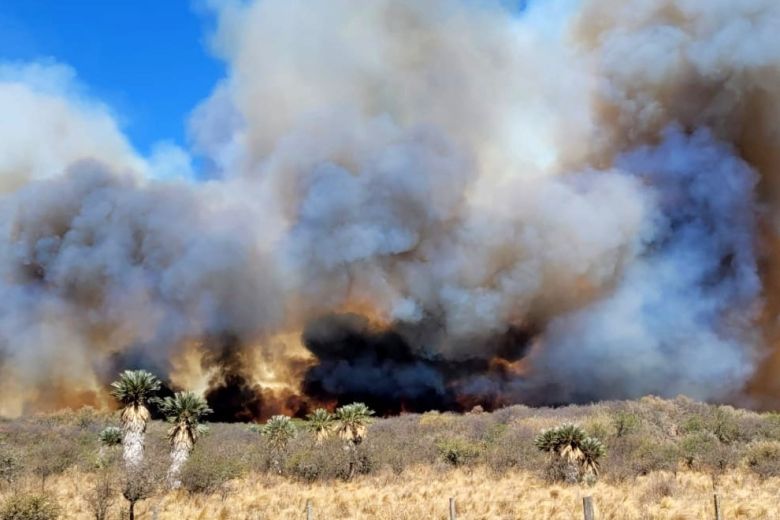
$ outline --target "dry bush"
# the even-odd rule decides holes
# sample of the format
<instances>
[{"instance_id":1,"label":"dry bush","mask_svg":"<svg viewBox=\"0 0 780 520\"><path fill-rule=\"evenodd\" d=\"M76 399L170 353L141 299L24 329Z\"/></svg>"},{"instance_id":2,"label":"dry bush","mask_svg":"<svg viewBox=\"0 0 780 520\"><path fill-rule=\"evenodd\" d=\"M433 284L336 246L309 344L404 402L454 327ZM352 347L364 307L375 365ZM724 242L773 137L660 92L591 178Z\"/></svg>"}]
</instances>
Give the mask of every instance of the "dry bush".
<instances>
[{"instance_id":1,"label":"dry bush","mask_svg":"<svg viewBox=\"0 0 780 520\"><path fill-rule=\"evenodd\" d=\"M744 461L748 469L763 478L780 476L780 442L776 441L758 441L749 445L746 450Z\"/></svg>"},{"instance_id":2,"label":"dry bush","mask_svg":"<svg viewBox=\"0 0 780 520\"><path fill-rule=\"evenodd\" d=\"M320 480L325 481L336 479L345 479L349 478L350 462L352 455L345 445L344 441L334 436L317 443L313 438L307 439L297 444L288 459L285 469L286 473L298 479L309 482ZM363 449L363 445L359 449Z\"/></svg>"},{"instance_id":3,"label":"dry bush","mask_svg":"<svg viewBox=\"0 0 780 520\"><path fill-rule=\"evenodd\" d=\"M483 452L485 447L480 444L460 437L449 437L438 440L436 446L442 461L453 466L460 466L474 464Z\"/></svg>"},{"instance_id":4,"label":"dry bush","mask_svg":"<svg viewBox=\"0 0 780 520\"><path fill-rule=\"evenodd\" d=\"M73 447L71 439L54 434L45 436L39 439L38 443L28 452L29 467L32 473L40 479L41 490L45 490L46 480L51 476L60 474L81 460L79 457L80 452Z\"/></svg>"},{"instance_id":5,"label":"dry bush","mask_svg":"<svg viewBox=\"0 0 780 520\"><path fill-rule=\"evenodd\" d=\"M89 510L92 514L95 520L107 520L109 517L109 512L116 500L117 492L113 483L115 478L112 472L108 471L101 471L97 476L94 483L85 498Z\"/></svg>"},{"instance_id":6,"label":"dry bush","mask_svg":"<svg viewBox=\"0 0 780 520\"><path fill-rule=\"evenodd\" d=\"M14 494L7 498L0 507L0 520L54 520L60 517L61 508L49 496L36 494Z\"/></svg>"},{"instance_id":7,"label":"dry bush","mask_svg":"<svg viewBox=\"0 0 780 520\"><path fill-rule=\"evenodd\" d=\"M184 489L194 493L205 493L209 494L218 492L225 493L228 482L245 474L249 469L249 464L244 454L235 450L235 447L228 444L221 445L210 445L204 446L198 445L183 468L180 477Z\"/></svg>"},{"instance_id":8,"label":"dry bush","mask_svg":"<svg viewBox=\"0 0 780 520\"><path fill-rule=\"evenodd\" d=\"M510 470L523 470L534 471L543 465L545 457L533 444L533 440L538 432L522 425L508 425L501 437L488 445L484 454L485 463L495 474L502 474Z\"/></svg>"},{"instance_id":9,"label":"dry bush","mask_svg":"<svg viewBox=\"0 0 780 520\"><path fill-rule=\"evenodd\" d=\"M9 447L4 446L0 446L0 485L7 487L12 486L17 480L21 474L23 469L20 456Z\"/></svg>"},{"instance_id":10,"label":"dry bush","mask_svg":"<svg viewBox=\"0 0 780 520\"><path fill-rule=\"evenodd\" d=\"M640 503L647 504L659 503L662 499L675 496L679 488L676 475L668 472L655 472L648 476L640 496Z\"/></svg>"},{"instance_id":11,"label":"dry bush","mask_svg":"<svg viewBox=\"0 0 780 520\"><path fill-rule=\"evenodd\" d=\"M658 471L666 471L673 472L677 469L679 457L679 448L674 442L650 437L639 433L634 433L608 439L607 444L608 448L606 457L602 464L602 474L611 481L623 481Z\"/></svg>"}]
</instances>

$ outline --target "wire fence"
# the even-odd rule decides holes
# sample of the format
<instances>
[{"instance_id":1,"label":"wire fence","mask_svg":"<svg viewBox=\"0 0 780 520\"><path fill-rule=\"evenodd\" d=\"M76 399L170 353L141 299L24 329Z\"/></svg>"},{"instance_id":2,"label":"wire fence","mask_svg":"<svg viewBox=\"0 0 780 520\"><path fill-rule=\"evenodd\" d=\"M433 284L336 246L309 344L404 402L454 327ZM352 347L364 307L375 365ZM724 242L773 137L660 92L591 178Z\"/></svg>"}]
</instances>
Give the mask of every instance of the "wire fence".
<instances>
[{"instance_id":1,"label":"wire fence","mask_svg":"<svg viewBox=\"0 0 780 520\"><path fill-rule=\"evenodd\" d=\"M593 496L590 495L582 497L582 516L583 520L598 520L597 509L595 503L596 502ZM711 511L711 516L712 520L723 520L721 502L718 493L713 493L711 499L712 506ZM449 520L458 520L458 512L457 503L455 497L449 497ZM311 500L306 500L305 509L305 520L317 520L314 507Z\"/></svg>"}]
</instances>

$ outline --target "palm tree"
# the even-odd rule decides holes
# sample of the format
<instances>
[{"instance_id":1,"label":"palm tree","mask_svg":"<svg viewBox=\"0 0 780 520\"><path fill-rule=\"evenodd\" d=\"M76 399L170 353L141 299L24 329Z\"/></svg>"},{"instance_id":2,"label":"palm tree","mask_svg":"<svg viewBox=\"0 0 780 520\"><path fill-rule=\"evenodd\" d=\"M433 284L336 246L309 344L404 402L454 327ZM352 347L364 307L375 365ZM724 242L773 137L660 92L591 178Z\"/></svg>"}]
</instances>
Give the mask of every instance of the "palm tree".
<instances>
[{"instance_id":1,"label":"palm tree","mask_svg":"<svg viewBox=\"0 0 780 520\"><path fill-rule=\"evenodd\" d=\"M124 450L123 455L126 466L137 466L143 461L144 439L147 424L151 416L145 404L148 398L160 389L160 381L150 372L143 370L126 370L120 374L119 379L111 384L111 393L123 406L121 417L123 436L122 442Z\"/></svg>"},{"instance_id":2,"label":"palm tree","mask_svg":"<svg viewBox=\"0 0 780 520\"><path fill-rule=\"evenodd\" d=\"M187 460L196 442L204 432L204 428L199 422L204 415L212 412L204 398L192 392L177 392L174 396L156 400L160 410L173 425L166 433L171 444L171 464L168 471L167 477L169 485L173 488L178 488L181 484L179 478L182 466Z\"/></svg>"},{"instance_id":3,"label":"palm tree","mask_svg":"<svg viewBox=\"0 0 780 520\"><path fill-rule=\"evenodd\" d=\"M582 454L581 465L584 470L597 477L599 475L600 465L600 460L606 453L606 449L603 443L599 440L593 437L587 437L582 443L580 447Z\"/></svg>"},{"instance_id":4,"label":"palm tree","mask_svg":"<svg viewBox=\"0 0 780 520\"><path fill-rule=\"evenodd\" d=\"M107 451L122 444L122 440L123 436L120 428L113 426L108 426L99 433L98 438L100 445L98 456L98 463L101 467L106 461Z\"/></svg>"},{"instance_id":5,"label":"palm tree","mask_svg":"<svg viewBox=\"0 0 780 520\"><path fill-rule=\"evenodd\" d=\"M334 415L325 409L319 408L306 416L307 420L307 429L315 434L318 443L321 443L333 430L335 419Z\"/></svg>"},{"instance_id":6,"label":"palm tree","mask_svg":"<svg viewBox=\"0 0 780 520\"><path fill-rule=\"evenodd\" d=\"M122 431L120 428L113 426L108 426L99 433L98 438L102 446L109 448L120 445L122 442Z\"/></svg>"},{"instance_id":7,"label":"palm tree","mask_svg":"<svg viewBox=\"0 0 780 520\"><path fill-rule=\"evenodd\" d=\"M539 450L547 452L558 457L565 465L563 478L569 482L576 482L583 475L587 474L598 475L599 465L599 460L607 452L604 446L598 439L588 436L581 427L571 424L565 424L558 427L542 431L533 441Z\"/></svg>"},{"instance_id":8,"label":"palm tree","mask_svg":"<svg viewBox=\"0 0 780 520\"><path fill-rule=\"evenodd\" d=\"M361 443L368 426L372 421L371 417L375 412L362 403L354 403L343 406L335 410L335 419L337 423L336 432L343 438L349 442L353 446Z\"/></svg>"},{"instance_id":9,"label":"palm tree","mask_svg":"<svg viewBox=\"0 0 780 520\"><path fill-rule=\"evenodd\" d=\"M268 443L272 450L277 451L283 451L287 445L297 434L297 428L288 416L281 415L275 415L269 419L265 425L260 430L261 434L266 438Z\"/></svg>"},{"instance_id":10,"label":"palm tree","mask_svg":"<svg viewBox=\"0 0 780 520\"><path fill-rule=\"evenodd\" d=\"M265 425L259 428L259 431L269 445L271 452L271 463L276 472L281 473L282 469L282 460L288 444L297 434L297 429L295 425L288 416L281 415L277 415L270 418Z\"/></svg>"},{"instance_id":11,"label":"palm tree","mask_svg":"<svg viewBox=\"0 0 780 520\"><path fill-rule=\"evenodd\" d=\"M372 421L371 416L375 413L363 403L353 403L336 409L335 413L336 427L336 431L346 442L345 448L349 455L349 465L347 475L347 479L351 479L359 465L360 458L356 447L362 442L368 426Z\"/></svg>"}]
</instances>

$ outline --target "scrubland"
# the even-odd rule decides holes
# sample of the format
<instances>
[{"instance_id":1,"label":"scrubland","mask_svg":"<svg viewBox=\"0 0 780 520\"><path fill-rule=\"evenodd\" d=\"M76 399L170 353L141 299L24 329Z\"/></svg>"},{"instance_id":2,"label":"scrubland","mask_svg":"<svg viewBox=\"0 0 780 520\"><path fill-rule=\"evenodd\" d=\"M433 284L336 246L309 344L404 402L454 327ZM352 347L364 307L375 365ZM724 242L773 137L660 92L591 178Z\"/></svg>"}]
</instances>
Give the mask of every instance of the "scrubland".
<instances>
[{"instance_id":1,"label":"scrubland","mask_svg":"<svg viewBox=\"0 0 780 520\"><path fill-rule=\"evenodd\" d=\"M724 519L780 519L780 414L760 414L724 406L711 406L680 398L670 401L650 397L639 400L547 409L513 406L490 413L455 414L430 412L375 420L354 452L346 449L342 440L335 437L320 441L303 429L282 451L270 449L265 439L244 424L214 424L196 446L183 472L181 490L167 490L163 478L168 460L164 422L152 421L147 433L143 496L136 508L136 518L181 519L252 519L305 518L305 501L311 501L314 519L447 519L448 497L456 497L459 519L581 519L581 496L593 495L598 519L696 519L713 517L713 491L721 497ZM88 410L0 421L0 504L39 494L66 519L126 518L127 500L122 496L128 485L121 469L121 448L101 449L96 437L103 427L116 423L116 416ZM532 440L541 430L573 421L607 446L597 481L568 484L558 481L548 455L537 450Z\"/></svg>"}]
</instances>

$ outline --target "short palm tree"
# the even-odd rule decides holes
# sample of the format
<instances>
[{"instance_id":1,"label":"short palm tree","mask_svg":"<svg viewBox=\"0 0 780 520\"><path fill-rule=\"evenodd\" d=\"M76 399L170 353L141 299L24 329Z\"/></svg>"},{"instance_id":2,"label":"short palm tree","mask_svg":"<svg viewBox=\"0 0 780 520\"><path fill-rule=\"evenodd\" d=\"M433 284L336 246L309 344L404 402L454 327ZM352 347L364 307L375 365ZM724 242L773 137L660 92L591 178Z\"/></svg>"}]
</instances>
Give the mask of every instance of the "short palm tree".
<instances>
[{"instance_id":1,"label":"short palm tree","mask_svg":"<svg viewBox=\"0 0 780 520\"><path fill-rule=\"evenodd\" d=\"M160 382L157 377L145 370L126 370L120 374L119 379L111 384L111 393L123 406L121 413L123 454L126 466L139 466L143 459L144 439L147 424L150 418L150 414L146 406L146 401L160 389Z\"/></svg>"},{"instance_id":2,"label":"short palm tree","mask_svg":"<svg viewBox=\"0 0 780 520\"><path fill-rule=\"evenodd\" d=\"M196 442L204 432L204 427L199 423L202 417L212 412L205 399L193 392L177 392L174 396L155 400L160 410L172 424L167 433L168 439L171 445L171 463L167 476L170 487L176 488L181 485L179 478L182 467L189 457Z\"/></svg>"},{"instance_id":3,"label":"short palm tree","mask_svg":"<svg viewBox=\"0 0 780 520\"><path fill-rule=\"evenodd\" d=\"M592 437L588 437L582 441L580 448L582 454L581 465L584 470L591 473L595 476L599 476L600 464L600 459L603 458L606 453L606 449L604 445L599 439Z\"/></svg>"},{"instance_id":4,"label":"short palm tree","mask_svg":"<svg viewBox=\"0 0 780 520\"><path fill-rule=\"evenodd\" d=\"M108 426L101 431L98 435L100 446L98 454L98 465L101 466L106 463L106 459L109 451L116 447L121 445L123 436L122 431L120 428L113 426Z\"/></svg>"},{"instance_id":5,"label":"short palm tree","mask_svg":"<svg viewBox=\"0 0 780 520\"><path fill-rule=\"evenodd\" d=\"M340 436L355 446L360 443L365 435L368 426L372 421L371 417L375 412L362 403L354 403L337 408L335 412L336 430Z\"/></svg>"},{"instance_id":6,"label":"short palm tree","mask_svg":"<svg viewBox=\"0 0 780 520\"><path fill-rule=\"evenodd\" d=\"M102 446L109 448L120 445L122 442L122 431L120 428L113 426L108 426L99 433L98 438Z\"/></svg>"},{"instance_id":7,"label":"short palm tree","mask_svg":"<svg viewBox=\"0 0 780 520\"><path fill-rule=\"evenodd\" d=\"M271 462L275 470L280 473L282 469L282 462L287 445L297 434L297 429L295 425L288 416L281 415L277 415L270 418L259 430L261 434L266 440L271 450Z\"/></svg>"},{"instance_id":8,"label":"short palm tree","mask_svg":"<svg viewBox=\"0 0 780 520\"><path fill-rule=\"evenodd\" d=\"M565 424L558 427L542 431L533 441L539 450L547 452L558 457L564 461L568 468L566 472L566 480L576 480L583 474L591 474L597 477L599 469L599 459L605 455L606 450L603 444L598 439L588 436L581 427L571 424Z\"/></svg>"},{"instance_id":9,"label":"short palm tree","mask_svg":"<svg viewBox=\"0 0 780 520\"><path fill-rule=\"evenodd\" d=\"M308 430L314 433L318 443L323 441L333 430L335 422L335 416L328 411L322 408L318 408L306 416L307 420L306 426Z\"/></svg>"}]
</instances>

